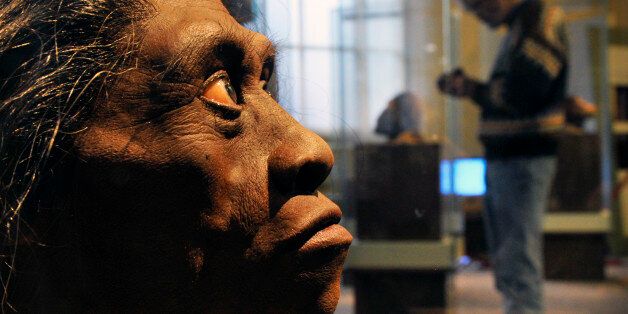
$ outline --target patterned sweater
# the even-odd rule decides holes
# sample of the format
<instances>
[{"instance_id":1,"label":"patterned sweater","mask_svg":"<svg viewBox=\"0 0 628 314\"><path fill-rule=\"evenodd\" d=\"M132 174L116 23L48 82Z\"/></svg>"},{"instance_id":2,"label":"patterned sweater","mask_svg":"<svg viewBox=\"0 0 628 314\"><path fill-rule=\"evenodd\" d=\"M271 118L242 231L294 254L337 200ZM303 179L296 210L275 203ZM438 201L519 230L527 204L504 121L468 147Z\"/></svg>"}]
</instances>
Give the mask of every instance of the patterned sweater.
<instances>
[{"instance_id":1,"label":"patterned sweater","mask_svg":"<svg viewBox=\"0 0 628 314\"><path fill-rule=\"evenodd\" d=\"M539 0L529 0L524 2L511 13L508 19L509 31L505 38L488 82L478 84L472 98L482 109L480 128L480 137L485 147L486 159L521 156L555 155L557 143L554 135L564 126L564 115L560 103L565 97L568 65L567 60L567 42L562 10L556 7L548 7Z\"/></svg>"}]
</instances>

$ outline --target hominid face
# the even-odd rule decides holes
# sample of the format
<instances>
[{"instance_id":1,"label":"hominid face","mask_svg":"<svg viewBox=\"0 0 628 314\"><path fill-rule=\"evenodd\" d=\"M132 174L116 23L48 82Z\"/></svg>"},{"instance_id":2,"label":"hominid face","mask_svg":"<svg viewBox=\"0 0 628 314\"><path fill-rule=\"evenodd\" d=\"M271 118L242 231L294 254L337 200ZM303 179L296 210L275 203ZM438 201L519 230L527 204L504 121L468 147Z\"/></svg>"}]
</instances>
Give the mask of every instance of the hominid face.
<instances>
[{"instance_id":1,"label":"hominid face","mask_svg":"<svg viewBox=\"0 0 628 314\"><path fill-rule=\"evenodd\" d=\"M127 71L108 90L106 98L97 104L73 142L78 162L70 175L73 183L64 203L76 217L79 226L81 263L99 301L128 309L183 309L217 312L333 312L338 300L340 273L352 236L338 224L341 216L340 208L316 190L332 169L333 158L330 148L323 140L290 117L265 90L273 70L274 47L264 36L245 29L232 18L219 0L154 0L155 14L134 29L142 39L135 68Z\"/></svg>"}]
</instances>

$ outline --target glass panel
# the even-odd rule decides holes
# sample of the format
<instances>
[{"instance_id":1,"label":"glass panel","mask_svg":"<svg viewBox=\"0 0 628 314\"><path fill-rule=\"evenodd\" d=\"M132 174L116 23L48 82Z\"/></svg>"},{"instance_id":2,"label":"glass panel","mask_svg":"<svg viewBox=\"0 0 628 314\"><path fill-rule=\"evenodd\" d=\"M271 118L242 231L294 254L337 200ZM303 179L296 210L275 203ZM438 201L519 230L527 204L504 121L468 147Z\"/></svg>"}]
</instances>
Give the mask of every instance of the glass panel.
<instances>
[{"instance_id":1,"label":"glass panel","mask_svg":"<svg viewBox=\"0 0 628 314\"><path fill-rule=\"evenodd\" d=\"M356 42L355 38L356 28L355 29L356 23L355 19L347 18L352 14L344 10L338 10L336 16L335 24L337 28L337 36L335 44L342 48L346 49L355 48Z\"/></svg>"},{"instance_id":2,"label":"glass panel","mask_svg":"<svg viewBox=\"0 0 628 314\"><path fill-rule=\"evenodd\" d=\"M265 1L267 27L265 31L272 39L276 39L279 51L277 78L279 82L278 100L297 120L327 138L334 148L337 158L336 167L331 177L336 183L332 192L345 207L349 225L356 218L353 206L356 201L353 194L356 177L360 175L358 150L360 145L386 143L387 137L375 133L379 117L397 96L412 95L418 109L412 113L412 125L434 149L432 178L435 189L430 197L434 202L431 209L416 209L420 215L432 210L437 211L431 224L439 231L431 235L434 239L447 236L453 229L449 228L445 216L456 213L452 205L441 213L437 207L440 207L439 177L441 152L456 150L442 145L446 142L445 100L435 88L435 79L449 63L446 44L450 39L443 37L447 11L442 9L449 3L437 0L413 1L391 0L328 0L322 1L286 0L282 1ZM452 187L456 177L452 175Z\"/></svg>"},{"instance_id":3,"label":"glass panel","mask_svg":"<svg viewBox=\"0 0 628 314\"><path fill-rule=\"evenodd\" d=\"M340 0L319 0L315 1L303 1L302 4L303 15L302 19L303 27L303 43L307 45L323 47L329 47L333 45L333 40L337 31L333 22L340 3Z\"/></svg>"},{"instance_id":4,"label":"glass panel","mask_svg":"<svg viewBox=\"0 0 628 314\"><path fill-rule=\"evenodd\" d=\"M489 79L505 30L489 28L460 6L460 1L440 0L281 0L265 2L269 11L268 33L276 39L281 53L278 71L280 101L297 119L323 136L332 145L337 163L322 190L342 206L345 216L343 223L349 226L357 240L347 267L363 266L390 252L408 252L396 245L426 243L436 250L445 249L445 260L436 261L418 253L412 256L432 270L456 266L456 259L463 249L459 244L469 235L469 220L480 220L486 190L484 148L478 138L480 110L472 101L443 97L434 82L443 73L461 66L470 75L484 82ZM609 59L614 66L611 79L617 80L617 98L622 100L628 85L620 69L625 68L625 46L608 49L608 2L601 0L548 0L544 3L560 5L566 13L570 66L568 92L596 105L599 118L588 119L575 133L565 133L559 148L572 163L561 162L546 218L559 211L569 216L576 209L592 213L592 218L610 231L609 212L612 208L613 170L608 72ZM375 131L386 110L397 105L405 92L412 93L414 106L421 114L409 110L405 117L414 117L413 125L422 138L418 145L399 145L386 135ZM628 123L614 123L616 128L623 129L623 138L628 144ZM410 261L392 259L382 269L393 268ZM381 241L384 249L375 255L370 241ZM545 228L555 228L550 222Z\"/></svg>"},{"instance_id":5,"label":"glass panel","mask_svg":"<svg viewBox=\"0 0 628 314\"><path fill-rule=\"evenodd\" d=\"M278 49L277 58L278 62L276 64L275 74L278 84L278 91L277 100L286 110L292 114L296 114L300 107L300 102L301 86L300 81L303 76L303 72L300 66L301 62L301 56L298 50L290 48L280 48Z\"/></svg>"},{"instance_id":6,"label":"glass panel","mask_svg":"<svg viewBox=\"0 0 628 314\"><path fill-rule=\"evenodd\" d=\"M312 129L321 133L328 134L334 132L334 121L337 113L332 105L334 98L334 93L337 93L337 89L334 84L333 57L333 51L327 50L306 50L303 55L305 62L304 74L301 78L303 86L303 94L302 105L300 113L303 118L301 122Z\"/></svg>"},{"instance_id":7,"label":"glass panel","mask_svg":"<svg viewBox=\"0 0 628 314\"><path fill-rule=\"evenodd\" d=\"M359 98L357 94L358 92L357 84L358 80L357 73L358 73L356 52L350 50L348 51L344 51L338 55L338 65L340 70L337 77L339 89L340 101L338 104L340 110L339 123L339 127L344 130L348 130L358 124L359 119L356 110L349 111L348 108L359 108L358 101Z\"/></svg>"},{"instance_id":8,"label":"glass panel","mask_svg":"<svg viewBox=\"0 0 628 314\"><path fill-rule=\"evenodd\" d=\"M611 204L609 187L612 183L610 145L610 134L604 135L604 129L610 129L610 121L607 114L609 107L605 74L607 66L601 58L606 53L607 47L605 36L607 19L601 4L565 3L560 3L567 15L569 41L570 45L569 54L570 59L569 94L583 99L597 106L602 119L598 119L599 127L596 128L596 121L592 118L580 127L596 139L591 147L578 147L582 150L592 150L589 156L595 162L591 165L595 168L587 171L595 180L588 179L584 180L577 179L573 176L568 177L571 183L561 178L562 173L557 174L557 186L571 185L579 187L570 191L562 191L563 204L560 209L574 212L580 210L609 212ZM570 164L569 168L563 167L564 176L575 173L588 166L585 159L584 164ZM579 195L588 193L589 199L576 203L579 198L570 194L575 192Z\"/></svg>"},{"instance_id":9,"label":"glass panel","mask_svg":"<svg viewBox=\"0 0 628 314\"><path fill-rule=\"evenodd\" d=\"M366 104L361 104L357 109L365 115L366 123L361 131L365 133L374 132L378 118L387 106L390 100L405 90L404 61L400 53L373 52L367 55L367 69L373 74L368 75Z\"/></svg>"},{"instance_id":10,"label":"glass panel","mask_svg":"<svg viewBox=\"0 0 628 314\"><path fill-rule=\"evenodd\" d=\"M258 18L259 20L257 24L263 24L261 31L268 35L273 41L279 42L284 44L295 45L299 44L300 40L299 34L300 30L299 7L299 0L266 0L259 3L265 6Z\"/></svg>"},{"instance_id":11,"label":"glass panel","mask_svg":"<svg viewBox=\"0 0 628 314\"><path fill-rule=\"evenodd\" d=\"M394 16L375 16L365 20L366 34L366 49L373 50L381 50L402 53L404 46L404 32L402 16L397 12Z\"/></svg>"},{"instance_id":12,"label":"glass panel","mask_svg":"<svg viewBox=\"0 0 628 314\"><path fill-rule=\"evenodd\" d=\"M369 14L394 13L397 14L403 10L403 0L366 0L365 2L367 10L368 10Z\"/></svg>"}]
</instances>

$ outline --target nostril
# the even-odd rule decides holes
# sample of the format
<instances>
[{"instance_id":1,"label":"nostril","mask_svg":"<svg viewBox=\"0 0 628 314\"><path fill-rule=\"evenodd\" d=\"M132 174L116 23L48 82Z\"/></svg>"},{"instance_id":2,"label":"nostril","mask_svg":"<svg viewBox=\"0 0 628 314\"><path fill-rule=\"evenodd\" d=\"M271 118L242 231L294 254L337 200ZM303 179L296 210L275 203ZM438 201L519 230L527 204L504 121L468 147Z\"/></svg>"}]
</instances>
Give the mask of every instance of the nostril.
<instances>
[{"instance_id":1,"label":"nostril","mask_svg":"<svg viewBox=\"0 0 628 314\"><path fill-rule=\"evenodd\" d=\"M322 162L311 162L303 165L299 170L296 176L294 184L294 192L298 194L313 194L321 184L322 184L329 174L331 170L331 168L329 164Z\"/></svg>"},{"instance_id":2,"label":"nostril","mask_svg":"<svg viewBox=\"0 0 628 314\"><path fill-rule=\"evenodd\" d=\"M270 187L284 195L307 194L313 194L326 178L329 174L333 166L334 162L333 154L330 147L319 137L309 133L303 132L299 138L289 140L281 144L270 154L268 162L269 180Z\"/></svg>"}]
</instances>

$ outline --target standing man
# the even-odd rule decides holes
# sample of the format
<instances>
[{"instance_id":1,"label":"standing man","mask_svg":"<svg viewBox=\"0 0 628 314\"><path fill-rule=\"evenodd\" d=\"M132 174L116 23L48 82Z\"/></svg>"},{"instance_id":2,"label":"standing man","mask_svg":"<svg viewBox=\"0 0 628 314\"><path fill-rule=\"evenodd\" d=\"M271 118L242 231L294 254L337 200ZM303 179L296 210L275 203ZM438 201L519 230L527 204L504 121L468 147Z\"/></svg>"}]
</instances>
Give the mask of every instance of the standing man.
<instances>
[{"instance_id":1,"label":"standing man","mask_svg":"<svg viewBox=\"0 0 628 314\"><path fill-rule=\"evenodd\" d=\"M539 0L462 0L466 8L493 29L504 24L509 30L504 40L488 82L483 82L470 78L460 69L442 76L437 83L442 92L455 96L471 98L481 109L480 138L484 146L487 163L486 181L487 185L484 219L490 253L494 267L496 287L504 297L505 313L543 313L543 292L542 218L547 205L556 163L557 144L554 135L563 127L564 119L560 104L565 97L567 73L567 41L560 9L548 6Z\"/></svg>"}]
</instances>

